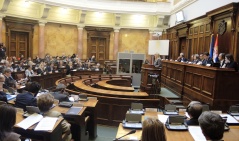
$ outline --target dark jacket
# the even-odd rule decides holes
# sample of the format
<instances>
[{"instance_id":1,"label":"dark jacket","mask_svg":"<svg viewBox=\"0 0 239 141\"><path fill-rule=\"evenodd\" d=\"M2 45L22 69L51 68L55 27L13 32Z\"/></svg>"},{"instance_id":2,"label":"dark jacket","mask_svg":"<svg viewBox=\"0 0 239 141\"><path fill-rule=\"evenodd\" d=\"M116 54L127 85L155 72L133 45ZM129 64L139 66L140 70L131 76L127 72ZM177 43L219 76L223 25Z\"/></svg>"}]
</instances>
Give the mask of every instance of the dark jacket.
<instances>
[{"instance_id":1,"label":"dark jacket","mask_svg":"<svg viewBox=\"0 0 239 141\"><path fill-rule=\"evenodd\" d=\"M8 89L10 87L14 87L16 82L10 75L10 77L6 77L4 74L5 80L5 81L4 83L3 88Z\"/></svg>"},{"instance_id":2,"label":"dark jacket","mask_svg":"<svg viewBox=\"0 0 239 141\"><path fill-rule=\"evenodd\" d=\"M198 119L192 118L188 120L186 120L187 125L199 125Z\"/></svg>"},{"instance_id":3,"label":"dark jacket","mask_svg":"<svg viewBox=\"0 0 239 141\"><path fill-rule=\"evenodd\" d=\"M226 68L234 68L236 72L238 71L238 67L237 63L233 61L234 62L231 62L226 64Z\"/></svg>"},{"instance_id":4,"label":"dark jacket","mask_svg":"<svg viewBox=\"0 0 239 141\"><path fill-rule=\"evenodd\" d=\"M0 91L0 101L8 102L7 101L6 93L2 91Z\"/></svg>"},{"instance_id":5,"label":"dark jacket","mask_svg":"<svg viewBox=\"0 0 239 141\"><path fill-rule=\"evenodd\" d=\"M26 111L26 106L37 106L37 99L29 92L24 92L26 93L18 94L16 98L15 106L21 108L25 111Z\"/></svg>"},{"instance_id":6,"label":"dark jacket","mask_svg":"<svg viewBox=\"0 0 239 141\"><path fill-rule=\"evenodd\" d=\"M213 61L211 57L207 58L209 59L205 59L202 61L202 65L205 66L208 64L211 64L209 65L213 66Z\"/></svg>"}]
</instances>

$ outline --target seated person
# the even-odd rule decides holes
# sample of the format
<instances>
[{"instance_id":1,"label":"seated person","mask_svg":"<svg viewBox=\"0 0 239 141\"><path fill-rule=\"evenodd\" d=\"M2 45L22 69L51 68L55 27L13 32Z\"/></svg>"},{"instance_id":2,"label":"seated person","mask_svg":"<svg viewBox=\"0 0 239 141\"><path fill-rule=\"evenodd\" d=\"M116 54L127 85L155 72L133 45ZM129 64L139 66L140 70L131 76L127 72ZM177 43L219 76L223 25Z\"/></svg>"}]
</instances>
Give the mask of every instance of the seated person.
<instances>
[{"instance_id":1,"label":"seated person","mask_svg":"<svg viewBox=\"0 0 239 141\"><path fill-rule=\"evenodd\" d=\"M13 132L12 130L14 125L15 125L16 121L16 111L14 107L7 105L4 105L0 106L0 130L1 128L0 133L0 140L3 141L21 141L20 139L20 135Z\"/></svg>"},{"instance_id":2,"label":"seated person","mask_svg":"<svg viewBox=\"0 0 239 141\"><path fill-rule=\"evenodd\" d=\"M70 62L66 65L66 75L70 75L71 70L73 70L74 69L73 64L74 63Z\"/></svg>"},{"instance_id":3,"label":"seated person","mask_svg":"<svg viewBox=\"0 0 239 141\"><path fill-rule=\"evenodd\" d=\"M25 71L25 76L28 77L34 76L34 71L32 70L32 66L28 66L26 70Z\"/></svg>"},{"instance_id":4,"label":"seated person","mask_svg":"<svg viewBox=\"0 0 239 141\"><path fill-rule=\"evenodd\" d=\"M0 101L8 102L7 101L6 93L3 91L3 84L5 81L5 77L2 75L0 75Z\"/></svg>"},{"instance_id":5,"label":"seated person","mask_svg":"<svg viewBox=\"0 0 239 141\"><path fill-rule=\"evenodd\" d=\"M13 79L11 75L11 70L7 68L3 70L5 71L3 73L5 77L5 81L4 86L5 89L9 89L9 87L16 87L16 80Z\"/></svg>"},{"instance_id":6,"label":"seated person","mask_svg":"<svg viewBox=\"0 0 239 141\"><path fill-rule=\"evenodd\" d=\"M161 58L159 54L155 54L154 57L155 58L154 65L156 67L162 67L162 63Z\"/></svg>"},{"instance_id":7,"label":"seated person","mask_svg":"<svg viewBox=\"0 0 239 141\"><path fill-rule=\"evenodd\" d=\"M226 54L225 57L226 68L234 68L237 73L238 70L238 66L236 62L235 62L233 57L232 54Z\"/></svg>"},{"instance_id":8,"label":"seated person","mask_svg":"<svg viewBox=\"0 0 239 141\"><path fill-rule=\"evenodd\" d=\"M28 82L25 87L26 91L22 93L17 95L16 99L15 106L21 108L25 111L26 111L26 106L37 106L37 100L35 96L36 96L38 92L41 88L41 85L37 82Z\"/></svg>"},{"instance_id":9,"label":"seated person","mask_svg":"<svg viewBox=\"0 0 239 141\"><path fill-rule=\"evenodd\" d=\"M200 116L198 120L200 127L202 130L202 132L206 139L209 140L218 141L222 139L223 137L225 123L221 116L212 112L206 111L205 110Z\"/></svg>"},{"instance_id":10,"label":"seated person","mask_svg":"<svg viewBox=\"0 0 239 141\"><path fill-rule=\"evenodd\" d=\"M177 59L178 62L186 62L188 60L184 57L184 53L180 53L180 55Z\"/></svg>"},{"instance_id":11,"label":"seated person","mask_svg":"<svg viewBox=\"0 0 239 141\"><path fill-rule=\"evenodd\" d=\"M190 119L186 121L188 125L199 125L198 120L198 119L202 112L202 106L200 102L196 101L192 101L192 103L191 101L187 108L187 111L190 117Z\"/></svg>"},{"instance_id":12,"label":"seated person","mask_svg":"<svg viewBox=\"0 0 239 141\"><path fill-rule=\"evenodd\" d=\"M43 114L43 116L54 117L62 117L61 113L60 113L57 111L50 110L53 105L54 101L54 97L50 94L43 94L38 97L37 104L40 110ZM71 125L65 120L63 120L62 124L61 122L63 133L68 135L66 139L64 140L66 141L70 141L71 139L71 131L70 129Z\"/></svg>"},{"instance_id":13,"label":"seated person","mask_svg":"<svg viewBox=\"0 0 239 141\"><path fill-rule=\"evenodd\" d=\"M152 118L148 118L144 120L142 130L142 136L141 141L166 141L166 136L165 132L164 125L162 122L157 119Z\"/></svg>"},{"instance_id":14,"label":"seated person","mask_svg":"<svg viewBox=\"0 0 239 141\"><path fill-rule=\"evenodd\" d=\"M202 65L205 66L209 64L211 66L213 66L213 61L211 57L210 57L208 52L204 52L203 54L203 58Z\"/></svg>"},{"instance_id":15,"label":"seated person","mask_svg":"<svg viewBox=\"0 0 239 141\"><path fill-rule=\"evenodd\" d=\"M225 63L225 53L220 53L218 57L218 58L220 62L220 68L225 68L226 64Z\"/></svg>"}]
</instances>

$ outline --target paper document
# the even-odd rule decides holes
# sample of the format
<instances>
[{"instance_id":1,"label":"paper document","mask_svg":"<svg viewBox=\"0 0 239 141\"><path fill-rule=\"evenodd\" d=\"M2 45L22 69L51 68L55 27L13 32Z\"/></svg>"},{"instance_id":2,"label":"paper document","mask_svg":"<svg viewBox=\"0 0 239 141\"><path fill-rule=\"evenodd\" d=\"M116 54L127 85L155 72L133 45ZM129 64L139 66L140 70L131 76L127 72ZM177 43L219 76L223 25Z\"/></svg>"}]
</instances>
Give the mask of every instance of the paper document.
<instances>
[{"instance_id":1,"label":"paper document","mask_svg":"<svg viewBox=\"0 0 239 141\"><path fill-rule=\"evenodd\" d=\"M185 116L190 119L190 117L188 113L189 112L185 112Z\"/></svg>"},{"instance_id":2,"label":"paper document","mask_svg":"<svg viewBox=\"0 0 239 141\"><path fill-rule=\"evenodd\" d=\"M167 123L166 122L169 116L167 115L158 115L158 119L163 123Z\"/></svg>"},{"instance_id":3,"label":"paper document","mask_svg":"<svg viewBox=\"0 0 239 141\"><path fill-rule=\"evenodd\" d=\"M36 113L34 114L33 114L25 119L23 120L19 123L16 125L26 130L27 129L36 123L40 121L43 117L42 115Z\"/></svg>"},{"instance_id":4,"label":"paper document","mask_svg":"<svg viewBox=\"0 0 239 141\"><path fill-rule=\"evenodd\" d=\"M195 141L206 141L206 139L202 132L201 128L198 126L188 126L188 129L194 140Z\"/></svg>"},{"instance_id":5,"label":"paper document","mask_svg":"<svg viewBox=\"0 0 239 141\"><path fill-rule=\"evenodd\" d=\"M228 114L220 114L221 117L227 117L227 119L226 123L231 124L235 124L239 123L237 120L230 115Z\"/></svg>"},{"instance_id":6,"label":"paper document","mask_svg":"<svg viewBox=\"0 0 239 141\"><path fill-rule=\"evenodd\" d=\"M59 118L50 117L46 117L42 119L38 124L35 129L37 131L49 131L53 130L55 124L58 119Z\"/></svg>"},{"instance_id":7,"label":"paper document","mask_svg":"<svg viewBox=\"0 0 239 141\"><path fill-rule=\"evenodd\" d=\"M239 116L235 116L233 117L237 120L239 120Z\"/></svg>"}]
</instances>

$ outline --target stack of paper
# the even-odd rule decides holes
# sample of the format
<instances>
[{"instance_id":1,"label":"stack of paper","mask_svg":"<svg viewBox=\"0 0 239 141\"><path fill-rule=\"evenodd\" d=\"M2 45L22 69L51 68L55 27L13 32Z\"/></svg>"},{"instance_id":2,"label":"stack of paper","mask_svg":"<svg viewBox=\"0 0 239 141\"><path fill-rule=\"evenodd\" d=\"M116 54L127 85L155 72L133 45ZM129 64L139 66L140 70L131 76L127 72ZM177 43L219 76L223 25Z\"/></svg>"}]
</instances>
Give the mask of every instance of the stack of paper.
<instances>
[{"instance_id":1,"label":"stack of paper","mask_svg":"<svg viewBox=\"0 0 239 141\"><path fill-rule=\"evenodd\" d=\"M167 115L158 115L158 119L163 123L167 123L166 122L169 116Z\"/></svg>"},{"instance_id":2,"label":"stack of paper","mask_svg":"<svg viewBox=\"0 0 239 141\"><path fill-rule=\"evenodd\" d=\"M46 117L44 118L40 121L35 129L37 131L49 131L53 130L55 124L58 118L50 117Z\"/></svg>"},{"instance_id":3,"label":"stack of paper","mask_svg":"<svg viewBox=\"0 0 239 141\"><path fill-rule=\"evenodd\" d=\"M198 126L189 126L188 129L194 140L195 141L206 141L206 139L202 132L201 128Z\"/></svg>"},{"instance_id":4,"label":"stack of paper","mask_svg":"<svg viewBox=\"0 0 239 141\"><path fill-rule=\"evenodd\" d=\"M17 124L18 126L26 130L27 129L36 123L40 121L43 117L42 115L35 113L33 114L20 122L20 123Z\"/></svg>"},{"instance_id":5,"label":"stack of paper","mask_svg":"<svg viewBox=\"0 0 239 141\"><path fill-rule=\"evenodd\" d=\"M231 124L239 124L239 122L234 118L230 115L228 114L220 114L221 117L226 117L227 119L226 123Z\"/></svg>"},{"instance_id":6,"label":"stack of paper","mask_svg":"<svg viewBox=\"0 0 239 141\"><path fill-rule=\"evenodd\" d=\"M51 131L53 129L56 122L58 118L48 117L43 118L43 116L39 114L37 114L35 113L23 120L19 123L16 125L26 130L27 129L38 122L39 122L35 129L35 130L40 131Z\"/></svg>"}]
</instances>

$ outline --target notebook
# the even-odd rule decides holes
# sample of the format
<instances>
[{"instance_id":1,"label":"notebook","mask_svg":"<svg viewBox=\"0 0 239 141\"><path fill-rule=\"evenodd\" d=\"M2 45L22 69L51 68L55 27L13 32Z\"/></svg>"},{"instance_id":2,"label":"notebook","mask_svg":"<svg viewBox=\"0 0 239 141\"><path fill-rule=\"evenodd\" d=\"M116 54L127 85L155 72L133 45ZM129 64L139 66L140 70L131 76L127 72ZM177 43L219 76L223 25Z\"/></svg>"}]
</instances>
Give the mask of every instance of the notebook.
<instances>
[{"instance_id":1,"label":"notebook","mask_svg":"<svg viewBox=\"0 0 239 141\"><path fill-rule=\"evenodd\" d=\"M66 115L78 115L81 110L83 107L71 107L66 113Z\"/></svg>"},{"instance_id":2,"label":"notebook","mask_svg":"<svg viewBox=\"0 0 239 141\"><path fill-rule=\"evenodd\" d=\"M7 97L7 101L11 100L16 98L16 95L11 95L7 94L6 97Z\"/></svg>"}]
</instances>

